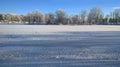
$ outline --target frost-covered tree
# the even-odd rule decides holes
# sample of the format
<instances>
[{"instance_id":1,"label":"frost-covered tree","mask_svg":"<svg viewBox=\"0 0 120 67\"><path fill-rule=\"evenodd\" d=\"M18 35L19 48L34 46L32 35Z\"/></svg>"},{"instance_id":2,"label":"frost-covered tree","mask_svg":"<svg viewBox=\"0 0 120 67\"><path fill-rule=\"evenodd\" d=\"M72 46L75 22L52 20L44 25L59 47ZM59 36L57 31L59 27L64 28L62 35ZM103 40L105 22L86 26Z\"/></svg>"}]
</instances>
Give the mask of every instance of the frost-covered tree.
<instances>
[{"instance_id":1,"label":"frost-covered tree","mask_svg":"<svg viewBox=\"0 0 120 67\"><path fill-rule=\"evenodd\" d=\"M38 23L43 22L43 17L42 13L41 13L38 11L32 11L34 12L29 12L26 17L26 19L29 23L30 24L40 24Z\"/></svg>"},{"instance_id":2,"label":"frost-covered tree","mask_svg":"<svg viewBox=\"0 0 120 67\"><path fill-rule=\"evenodd\" d=\"M2 14L0 15L1 19L1 22L7 23L11 24L9 23L22 23L24 18L23 15L11 14Z\"/></svg>"}]
</instances>

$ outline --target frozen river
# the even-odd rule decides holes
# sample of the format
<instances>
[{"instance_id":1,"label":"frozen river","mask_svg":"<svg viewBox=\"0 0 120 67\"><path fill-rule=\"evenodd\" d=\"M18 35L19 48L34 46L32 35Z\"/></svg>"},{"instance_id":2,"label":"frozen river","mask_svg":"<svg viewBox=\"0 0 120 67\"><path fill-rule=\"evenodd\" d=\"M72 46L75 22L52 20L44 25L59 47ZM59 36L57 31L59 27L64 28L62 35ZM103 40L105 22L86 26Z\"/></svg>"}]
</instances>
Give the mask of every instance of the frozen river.
<instances>
[{"instance_id":1,"label":"frozen river","mask_svg":"<svg viewBox=\"0 0 120 67\"><path fill-rule=\"evenodd\" d=\"M0 67L120 67L120 33L119 29L118 31L65 31L49 32L40 33L38 28L36 31L31 29L32 30L28 29L30 31L26 31L21 27L23 30L16 28L13 29L13 26L9 27L8 25L7 27L3 26L0 30L1 30L0 35ZM32 31L33 33L31 34L30 32Z\"/></svg>"}]
</instances>

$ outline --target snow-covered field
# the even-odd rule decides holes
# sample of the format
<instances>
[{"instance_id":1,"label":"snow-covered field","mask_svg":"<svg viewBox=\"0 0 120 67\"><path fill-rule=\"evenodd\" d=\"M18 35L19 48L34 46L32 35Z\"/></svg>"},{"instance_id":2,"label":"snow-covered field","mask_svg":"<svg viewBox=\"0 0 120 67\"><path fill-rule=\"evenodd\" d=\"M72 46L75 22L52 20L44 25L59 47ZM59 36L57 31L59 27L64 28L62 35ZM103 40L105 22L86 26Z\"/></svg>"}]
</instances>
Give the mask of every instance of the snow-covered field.
<instances>
[{"instance_id":1,"label":"snow-covered field","mask_svg":"<svg viewBox=\"0 0 120 67\"><path fill-rule=\"evenodd\" d=\"M109 26L111 25L105 26L101 25L99 26L95 25L85 26L87 25L81 26L62 26L38 25L1 25L0 28L0 67L120 67L120 26Z\"/></svg>"},{"instance_id":2,"label":"snow-covered field","mask_svg":"<svg viewBox=\"0 0 120 67\"><path fill-rule=\"evenodd\" d=\"M38 25L1 25L0 28L0 34L42 34L43 33L45 34L48 33L46 34L51 33L55 32L53 33L58 32L74 32L89 31L120 31L120 26L118 25L106 25L108 26L104 25L80 25L82 26L77 25L73 26L67 25L57 25L59 26L55 25L40 25L42 26Z\"/></svg>"}]
</instances>

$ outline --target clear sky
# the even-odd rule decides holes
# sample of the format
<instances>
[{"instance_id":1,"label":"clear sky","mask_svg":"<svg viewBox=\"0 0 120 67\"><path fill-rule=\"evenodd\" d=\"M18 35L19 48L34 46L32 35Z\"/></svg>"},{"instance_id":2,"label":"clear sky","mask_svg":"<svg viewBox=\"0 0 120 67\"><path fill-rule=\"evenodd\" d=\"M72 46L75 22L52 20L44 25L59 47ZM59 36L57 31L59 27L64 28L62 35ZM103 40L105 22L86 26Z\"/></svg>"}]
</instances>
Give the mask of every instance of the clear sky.
<instances>
[{"instance_id":1,"label":"clear sky","mask_svg":"<svg viewBox=\"0 0 120 67\"><path fill-rule=\"evenodd\" d=\"M88 10L93 7L98 6L96 7L101 7L104 12L107 13L113 10L113 8L120 7L120 0L0 0L0 13L12 13L21 14L25 14L31 11L38 10L42 12L42 13L53 12L54 12L58 9L63 9L70 14L80 13L82 9L84 9Z\"/></svg>"}]
</instances>

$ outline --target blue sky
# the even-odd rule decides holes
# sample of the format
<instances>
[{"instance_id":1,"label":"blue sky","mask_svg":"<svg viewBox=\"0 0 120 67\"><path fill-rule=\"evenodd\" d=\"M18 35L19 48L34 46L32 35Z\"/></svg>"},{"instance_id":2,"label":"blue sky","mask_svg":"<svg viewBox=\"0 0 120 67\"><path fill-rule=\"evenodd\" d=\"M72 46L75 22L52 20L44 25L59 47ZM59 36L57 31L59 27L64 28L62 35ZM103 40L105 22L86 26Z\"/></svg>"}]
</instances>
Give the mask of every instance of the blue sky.
<instances>
[{"instance_id":1,"label":"blue sky","mask_svg":"<svg viewBox=\"0 0 120 67\"><path fill-rule=\"evenodd\" d=\"M42 13L53 12L54 12L58 9L64 9L67 13L71 14L80 13L82 9L90 10L90 8L97 6L97 7L101 7L104 12L107 13L113 10L114 7L120 7L120 0L0 0L0 13L12 13L21 14L25 14L31 11L38 10L42 12Z\"/></svg>"}]
</instances>

